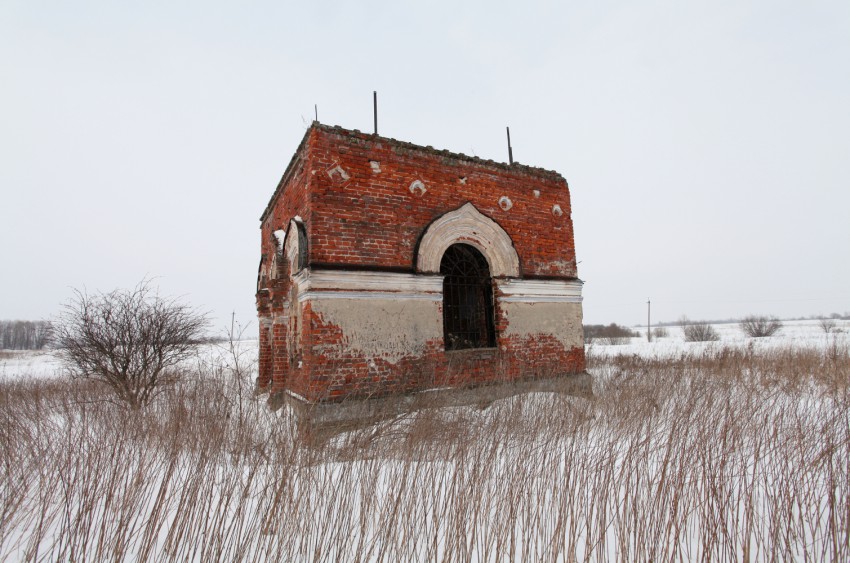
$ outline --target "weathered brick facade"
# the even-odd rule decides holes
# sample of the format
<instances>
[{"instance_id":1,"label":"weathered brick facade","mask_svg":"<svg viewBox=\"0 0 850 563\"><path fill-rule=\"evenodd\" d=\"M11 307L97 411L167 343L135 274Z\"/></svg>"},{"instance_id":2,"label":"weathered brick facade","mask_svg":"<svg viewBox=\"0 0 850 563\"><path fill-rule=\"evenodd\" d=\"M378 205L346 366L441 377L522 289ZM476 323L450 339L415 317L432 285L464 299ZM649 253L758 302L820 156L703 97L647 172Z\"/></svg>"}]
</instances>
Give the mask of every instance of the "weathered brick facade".
<instances>
[{"instance_id":1,"label":"weathered brick facade","mask_svg":"<svg viewBox=\"0 0 850 563\"><path fill-rule=\"evenodd\" d=\"M260 371L258 387L274 394L284 392L312 403L410 392L429 388L542 378L584 372L585 365L581 318L581 284L577 277L569 192L566 181L557 173L517 164L507 165L315 123L308 130L261 218L262 252L258 278L257 306L260 323ZM492 294L490 317L495 327L495 344L447 350L441 263L448 247L459 244L472 248L486 259Z\"/></svg>"}]
</instances>

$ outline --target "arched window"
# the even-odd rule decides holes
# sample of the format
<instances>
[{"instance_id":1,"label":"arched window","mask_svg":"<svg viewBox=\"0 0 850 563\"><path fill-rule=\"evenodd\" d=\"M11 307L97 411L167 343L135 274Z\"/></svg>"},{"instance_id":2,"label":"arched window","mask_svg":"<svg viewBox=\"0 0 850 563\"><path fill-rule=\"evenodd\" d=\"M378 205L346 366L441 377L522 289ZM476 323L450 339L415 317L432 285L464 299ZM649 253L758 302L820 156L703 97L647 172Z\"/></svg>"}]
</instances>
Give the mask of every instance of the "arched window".
<instances>
[{"instance_id":1,"label":"arched window","mask_svg":"<svg viewBox=\"0 0 850 563\"><path fill-rule=\"evenodd\" d=\"M488 264L483 255L475 248L466 244L453 244L445 252L441 260L440 273L444 275L443 294L443 313L445 350L496 347L492 284Z\"/></svg>"}]
</instances>

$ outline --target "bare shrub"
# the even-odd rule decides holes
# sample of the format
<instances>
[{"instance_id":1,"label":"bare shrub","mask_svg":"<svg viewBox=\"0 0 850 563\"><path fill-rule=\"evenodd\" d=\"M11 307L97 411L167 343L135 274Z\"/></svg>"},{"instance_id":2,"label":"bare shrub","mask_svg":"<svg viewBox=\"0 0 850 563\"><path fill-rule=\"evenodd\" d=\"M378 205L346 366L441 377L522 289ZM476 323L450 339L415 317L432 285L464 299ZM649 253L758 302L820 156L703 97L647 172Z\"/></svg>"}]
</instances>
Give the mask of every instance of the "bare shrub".
<instances>
[{"instance_id":1,"label":"bare shrub","mask_svg":"<svg viewBox=\"0 0 850 563\"><path fill-rule=\"evenodd\" d=\"M174 382L179 374L177 366L195 353L195 341L200 338L208 322L206 316L173 299L160 297L146 279L132 289L90 295L84 291L75 290L73 298L64 305L55 326L57 356L64 361L67 369L73 377L97 380L109 386L119 399L135 410L149 403L162 388Z\"/></svg>"},{"instance_id":2,"label":"bare shrub","mask_svg":"<svg viewBox=\"0 0 850 563\"><path fill-rule=\"evenodd\" d=\"M822 331L827 334L833 333L838 331L837 328L837 324L835 320L831 318L824 318L819 320L819 325Z\"/></svg>"},{"instance_id":3,"label":"bare shrub","mask_svg":"<svg viewBox=\"0 0 850 563\"><path fill-rule=\"evenodd\" d=\"M741 329L747 336L756 338L773 336L780 331L783 326L779 318L773 317L751 315L744 318L739 325Z\"/></svg>"},{"instance_id":4,"label":"bare shrub","mask_svg":"<svg viewBox=\"0 0 850 563\"><path fill-rule=\"evenodd\" d=\"M615 323L607 325L583 325L583 329L586 343L591 343L597 340L604 344L619 345L628 344L632 337L640 336L640 334L625 327L619 325Z\"/></svg>"},{"instance_id":5,"label":"bare shrub","mask_svg":"<svg viewBox=\"0 0 850 563\"><path fill-rule=\"evenodd\" d=\"M684 316L680 321L682 326L685 341L690 342L696 342L715 341L719 340L719 335L712 325L705 321L691 321Z\"/></svg>"},{"instance_id":6,"label":"bare shrub","mask_svg":"<svg viewBox=\"0 0 850 563\"><path fill-rule=\"evenodd\" d=\"M669 332L667 328L659 326L654 328L652 332L653 338L665 338L669 337Z\"/></svg>"}]
</instances>

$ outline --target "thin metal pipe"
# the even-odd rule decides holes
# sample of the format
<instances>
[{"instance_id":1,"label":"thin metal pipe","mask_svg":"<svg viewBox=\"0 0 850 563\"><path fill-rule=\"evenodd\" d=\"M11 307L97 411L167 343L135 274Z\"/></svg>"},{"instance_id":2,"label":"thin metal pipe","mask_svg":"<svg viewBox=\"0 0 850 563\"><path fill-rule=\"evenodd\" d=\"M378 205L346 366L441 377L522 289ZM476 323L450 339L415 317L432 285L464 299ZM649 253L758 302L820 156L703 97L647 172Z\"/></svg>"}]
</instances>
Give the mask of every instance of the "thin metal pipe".
<instances>
[{"instance_id":1,"label":"thin metal pipe","mask_svg":"<svg viewBox=\"0 0 850 563\"><path fill-rule=\"evenodd\" d=\"M373 90L373 102L374 124L374 134L377 135L378 133L378 127L377 104L377 92Z\"/></svg>"}]
</instances>

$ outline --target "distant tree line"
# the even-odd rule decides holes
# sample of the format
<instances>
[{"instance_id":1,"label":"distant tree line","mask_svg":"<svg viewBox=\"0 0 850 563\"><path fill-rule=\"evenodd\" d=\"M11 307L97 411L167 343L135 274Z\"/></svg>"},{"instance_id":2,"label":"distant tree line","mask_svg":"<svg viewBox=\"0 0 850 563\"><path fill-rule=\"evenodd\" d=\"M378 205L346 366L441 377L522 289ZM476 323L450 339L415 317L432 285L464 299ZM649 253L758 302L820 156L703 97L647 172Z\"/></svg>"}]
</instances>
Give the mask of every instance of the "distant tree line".
<instances>
[{"instance_id":1,"label":"distant tree line","mask_svg":"<svg viewBox=\"0 0 850 563\"><path fill-rule=\"evenodd\" d=\"M7 320L5 321L0 321L0 349L15 350L36 350L44 348L49 342L51 330L51 324L47 321L37 321Z\"/></svg>"}]
</instances>

